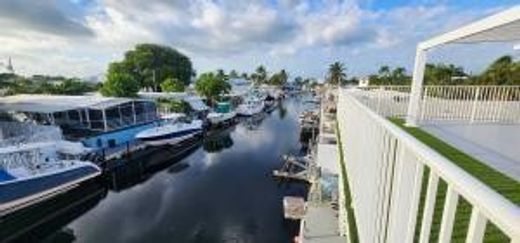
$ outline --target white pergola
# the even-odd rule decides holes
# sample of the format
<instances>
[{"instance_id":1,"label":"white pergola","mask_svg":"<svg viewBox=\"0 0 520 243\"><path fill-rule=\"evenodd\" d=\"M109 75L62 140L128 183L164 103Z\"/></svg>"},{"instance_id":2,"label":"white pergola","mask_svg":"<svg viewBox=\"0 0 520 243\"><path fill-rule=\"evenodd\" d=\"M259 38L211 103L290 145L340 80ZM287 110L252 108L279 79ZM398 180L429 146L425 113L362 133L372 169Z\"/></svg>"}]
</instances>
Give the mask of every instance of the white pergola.
<instances>
[{"instance_id":1,"label":"white pergola","mask_svg":"<svg viewBox=\"0 0 520 243\"><path fill-rule=\"evenodd\" d=\"M406 122L407 126L418 126L419 111L427 53L430 49L447 44L454 43L464 43L501 42L511 42L520 41L520 4L509 9L454 30L432 38L418 44L416 52L415 62L413 76L411 93Z\"/></svg>"}]
</instances>

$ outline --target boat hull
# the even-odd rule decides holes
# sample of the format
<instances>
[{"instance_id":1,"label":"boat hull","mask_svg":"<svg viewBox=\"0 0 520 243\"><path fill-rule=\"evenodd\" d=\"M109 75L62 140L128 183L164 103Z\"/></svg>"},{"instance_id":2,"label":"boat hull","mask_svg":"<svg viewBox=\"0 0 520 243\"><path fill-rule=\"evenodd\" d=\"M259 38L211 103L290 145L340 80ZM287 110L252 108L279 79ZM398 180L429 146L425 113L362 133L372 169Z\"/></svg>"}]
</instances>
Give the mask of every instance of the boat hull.
<instances>
[{"instance_id":1,"label":"boat hull","mask_svg":"<svg viewBox=\"0 0 520 243\"><path fill-rule=\"evenodd\" d=\"M230 112L226 113L215 113L219 115L211 115L211 113L207 116L208 120L212 125L216 125L227 122L231 120L236 117L236 113L234 112Z\"/></svg>"},{"instance_id":2,"label":"boat hull","mask_svg":"<svg viewBox=\"0 0 520 243\"><path fill-rule=\"evenodd\" d=\"M185 131L168 134L158 136L148 137L138 138L142 141L148 145L153 146L174 145L193 137L201 134L202 133L202 129L191 129Z\"/></svg>"},{"instance_id":3,"label":"boat hull","mask_svg":"<svg viewBox=\"0 0 520 243\"><path fill-rule=\"evenodd\" d=\"M242 116L252 116L263 111L264 107L263 105L264 104L252 107L239 106L237 110L237 115Z\"/></svg>"},{"instance_id":4,"label":"boat hull","mask_svg":"<svg viewBox=\"0 0 520 243\"><path fill-rule=\"evenodd\" d=\"M101 174L101 170L94 164L87 162L80 162L78 161L76 166L64 169L57 172L37 176L24 179L19 179L2 183L0 185L0 190L2 193L0 196L0 215L8 213L44 200L56 195L64 192L70 189L84 181L88 180Z\"/></svg>"}]
</instances>

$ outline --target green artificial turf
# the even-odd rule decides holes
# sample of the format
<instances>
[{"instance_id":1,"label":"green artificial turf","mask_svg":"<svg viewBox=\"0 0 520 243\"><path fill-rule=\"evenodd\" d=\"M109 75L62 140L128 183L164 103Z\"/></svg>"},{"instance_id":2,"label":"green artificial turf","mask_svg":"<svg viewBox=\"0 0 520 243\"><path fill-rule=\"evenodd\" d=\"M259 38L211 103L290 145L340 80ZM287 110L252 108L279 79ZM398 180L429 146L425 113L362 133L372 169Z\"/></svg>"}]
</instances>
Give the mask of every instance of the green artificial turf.
<instances>
[{"instance_id":1,"label":"green artificial turf","mask_svg":"<svg viewBox=\"0 0 520 243\"><path fill-rule=\"evenodd\" d=\"M404 120L396 118L390 118L390 121L398 126L454 163L461 168L496 191L507 199L517 205L520 205L520 183L509 177L497 171L478 160L473 158L465 153L446 143L419 128L404 126ZM462 197L460 197L457 205L457 209L452 237L452 242L464 242L466 237L468 227L471 214L472 206ZM438 238L442 216L447 187L446 183L441 179L438 186L434 212L430 236L430 242L436 242ZM488 221L484 238L484 242L510 242L509 238L494 225ZM429 175L429 169L426 169L423 178L419 209L417 217L417 223L415 233L415 241L418 241L426 191L427 183Z\"/></svg>"}]
</instances>

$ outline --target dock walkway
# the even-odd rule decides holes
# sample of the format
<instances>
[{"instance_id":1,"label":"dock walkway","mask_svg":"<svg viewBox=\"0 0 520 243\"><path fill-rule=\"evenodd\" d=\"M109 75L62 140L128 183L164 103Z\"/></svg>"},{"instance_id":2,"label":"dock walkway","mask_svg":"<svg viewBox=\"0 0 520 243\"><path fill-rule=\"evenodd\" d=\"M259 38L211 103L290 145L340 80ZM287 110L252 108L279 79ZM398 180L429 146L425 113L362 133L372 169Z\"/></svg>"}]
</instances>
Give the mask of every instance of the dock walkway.
<instances>
[{"instance_id":1,"label":"dock walkway","mask_svg":"<svg viewBox=\"0 0 520 243\"><path fill-rule=\"evenodd\" d=\"M303 235L302 242L307 243L343 243L347 242L346 236L340 236L339 233L337 213L330 204L324 203L322 204L309 206L304 220L303 231Z\"/></svg>"}]
</instances>

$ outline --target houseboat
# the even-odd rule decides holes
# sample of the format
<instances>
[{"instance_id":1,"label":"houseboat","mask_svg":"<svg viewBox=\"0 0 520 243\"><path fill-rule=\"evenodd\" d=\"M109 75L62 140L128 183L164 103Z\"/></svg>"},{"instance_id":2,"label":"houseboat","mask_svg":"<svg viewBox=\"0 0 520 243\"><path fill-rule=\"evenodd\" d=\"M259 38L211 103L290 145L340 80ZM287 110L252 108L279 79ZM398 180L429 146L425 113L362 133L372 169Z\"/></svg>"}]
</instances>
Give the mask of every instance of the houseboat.
<instances>
[{"instance_id":1,"label":"houseboat","mask_svg":"<svg viewBox=\"0 0 520 243\"><path fill-rule=\"evenodd\" d=\"M21 122L56 126L60 127L66 140L80 142L97 153L102 153L106 160L119 157L132 150L141 148L134 135L140 132L153 127L160 119L157 113L155 104L152 100L90 96L67 96L45 95L14 95L0 98L0 112L3 118Z\"/></svg>"}]
</instances>

